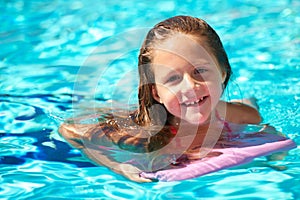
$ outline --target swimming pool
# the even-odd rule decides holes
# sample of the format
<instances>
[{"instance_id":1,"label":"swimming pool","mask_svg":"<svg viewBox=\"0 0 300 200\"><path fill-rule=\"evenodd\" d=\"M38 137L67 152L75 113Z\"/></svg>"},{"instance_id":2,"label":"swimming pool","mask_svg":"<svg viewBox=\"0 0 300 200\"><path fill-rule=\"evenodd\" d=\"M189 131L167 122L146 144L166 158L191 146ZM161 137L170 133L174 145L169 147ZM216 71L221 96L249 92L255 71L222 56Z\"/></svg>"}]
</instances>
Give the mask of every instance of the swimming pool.
<instances>
[{"instance_id":1,"label":"swimming pool","mask_svg":"<svg viewBox=\"0 0 300 200\"><path fill-rule=\"evenodd\" d=\"M285 171L277 171L265 166L265 158L258 158L250 164L221 171L190 180L167 183L163 182L140 184L131 182L103 167L96 167L80 157L77 151L70 148L57 134L58 124L78 107L92 109L111 99L118 100L129 94L133 97L129 100L135 102L133 88L138 84L134 82L118 82L125 79L124 74L135 76L134 71L137 65L135 57L145 30L165 18L180 14L192 15L203 18L213 26L221 37L229 56L235 78L228 89L228 98L256 96L265 122L274 126L292 139L299 145L300 123L300 28L300 2L291 0L267 1L158 1L149 3L137 1L121 1L117 3L110 1L44 1L31 0L27 1L8 1L0 5L1 20L0 37L0 156L0 199L7 199L235 199L300 199L300 192L299 148L292 150L286 158L275 164L288 166ZM117 84L127 86L111 94Z\"/></svg>"}]
</instances>

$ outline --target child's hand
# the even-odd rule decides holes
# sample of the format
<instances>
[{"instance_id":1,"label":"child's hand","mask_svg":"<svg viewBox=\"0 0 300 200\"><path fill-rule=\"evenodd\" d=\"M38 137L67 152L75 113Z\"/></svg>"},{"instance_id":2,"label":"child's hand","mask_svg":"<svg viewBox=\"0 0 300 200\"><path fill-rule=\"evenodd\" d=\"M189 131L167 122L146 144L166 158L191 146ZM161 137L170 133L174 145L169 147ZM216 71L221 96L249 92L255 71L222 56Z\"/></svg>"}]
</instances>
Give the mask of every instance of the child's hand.
<instances>
[{"instance_id":1,"label":"child's hand","mask_svg":"<svg viewBox=\"0 0 300 200\"><path fill-rule=\"evenodd\" d=\"M137 182L152 182L152 180L151 179L147 179L140 176L140 174L142 171L136 167L132 166L134 165L126 164L119 164L115 169L111 169L114 171L124 176L130 180Z\"/></svg>"},{"instance_id":2,"label":"child's hand","mask_svg":"<svg viewBox=\"0 0 300 200\"><path fill-rule=\"evenodd\" d=\"M208 158L220 156L223 153L221 152L215 151L211 151L214 149L208 148L197 148L199 149L187 150L189 151L185 152L185 156L189 159L187 160L198 160L204 158Z\"/></svg>"}]
</instances>

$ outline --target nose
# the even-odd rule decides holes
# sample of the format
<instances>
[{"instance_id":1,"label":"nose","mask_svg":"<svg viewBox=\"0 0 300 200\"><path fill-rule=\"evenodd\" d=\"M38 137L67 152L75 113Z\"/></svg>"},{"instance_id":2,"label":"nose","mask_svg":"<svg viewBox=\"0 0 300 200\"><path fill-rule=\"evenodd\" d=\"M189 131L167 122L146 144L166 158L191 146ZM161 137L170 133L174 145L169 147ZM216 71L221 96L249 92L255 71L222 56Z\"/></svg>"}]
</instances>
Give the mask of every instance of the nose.
<instances>
[{"instance_id":1,"label":"nose","mask_svg":"<svg viewBox=\"0 0 300 200\"><path fill-rule=\"evenodd\" d=\"M188 74L185 74L183 78L181 89L182 93L186 96L190 98L191 98L196 95L195 92L196 90L200 89L201 85L201 83L193 78L193 77Z\"/></svg>"}]
</instances>

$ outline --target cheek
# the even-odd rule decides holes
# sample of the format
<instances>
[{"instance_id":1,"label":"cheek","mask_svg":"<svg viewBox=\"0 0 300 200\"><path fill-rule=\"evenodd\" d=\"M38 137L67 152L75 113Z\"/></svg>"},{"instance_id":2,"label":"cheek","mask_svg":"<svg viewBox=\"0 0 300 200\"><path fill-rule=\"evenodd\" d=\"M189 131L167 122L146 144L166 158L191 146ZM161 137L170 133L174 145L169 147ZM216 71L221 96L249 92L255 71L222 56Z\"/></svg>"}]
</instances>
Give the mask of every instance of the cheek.
<instances>
[{"instance_id":1,"label":"cheek","mask_svg":"<svg viewBox=\"0 0 300 200\"><path fill-rule=\"evenodd\" d=\"M160 95L159 95L163 103L166 108L171 114L176 115L176 116L180 114L180 104L178 98L174 93L167 89L163 89L165 90L161 90Z\"/></svg>"},{"instance_id":2,"label":"cheek","mask_svg":"<svg viewBox=\"0 0 300 200\"><path fill-rule=\"evenodd\" d=\"M220 99L222 95L223 89L222 91L222 86L220 85L213 84L213 85L208 87L209 92L211 99L211 103L212 105L216 104L216 101L217 103Z\"/></svg>"},{"instance_id":3,"label":"cheek","mask_svg":"<svg viewBox=\"0 0 300 200\"><path fill-rule=\"evenodd\" d=\"M222 94L223 90L222 86L222 82L223 84L222 77L217 75L212 79L211 79L207 85L207 89L209 90L209 93L213 95L214 96L218 95L217 96Z\"/></svg>"},{"instance_id":4,"label":"cheek","mask_svg":"<svg viewBox=\"0 0 300 200\"><path fill-rule=\"evenodd\" d=\"M178 98L174 98L174 99L164 103L165 106L169 112L175 115L176 113L176 116L179 112L180 114L180 105L177 99Z\"/></svg>"},{"instance_id":5,"label":"cheek","mask_svg":"<svg viewBox=\"0 0 300 200\"><path fill-rule=\"evenodd\" d=\"M169 92L165 92L163 96L162 94L162 99L164 104L168 105L168 107L176 106L179 105L178 97L174 94Z\"/></svg>"}]
</instances>

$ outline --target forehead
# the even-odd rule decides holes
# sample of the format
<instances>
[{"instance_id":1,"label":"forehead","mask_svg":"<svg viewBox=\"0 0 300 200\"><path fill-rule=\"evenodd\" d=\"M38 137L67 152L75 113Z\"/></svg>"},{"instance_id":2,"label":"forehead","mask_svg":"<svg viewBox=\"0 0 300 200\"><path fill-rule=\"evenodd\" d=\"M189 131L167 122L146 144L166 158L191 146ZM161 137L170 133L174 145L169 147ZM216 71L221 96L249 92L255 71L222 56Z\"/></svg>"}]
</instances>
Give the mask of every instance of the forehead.
<instances>
[{"instance_id":1,"label":"forehead","mask_svg":"<svg viewBox=\"0 0 300 200\"><path fill-rule=\"evenodd\" d=\"M165 41L156 46L154 53L153 60L153 64L157 66L161 65L162 66L166 66L170 65L174 66L174 64L182 64L182 62L188 63L195 66L199 64L206 63L211 64L217 67L217 62L215 58L208 48L200 43L205 43L195 39L195 37L183 34L176 34L171 37Z\"/></svg>"}]
</instances>

